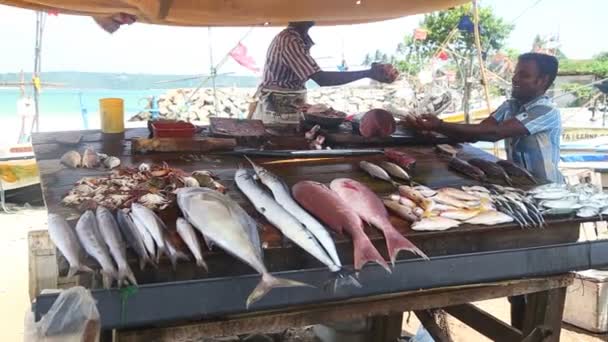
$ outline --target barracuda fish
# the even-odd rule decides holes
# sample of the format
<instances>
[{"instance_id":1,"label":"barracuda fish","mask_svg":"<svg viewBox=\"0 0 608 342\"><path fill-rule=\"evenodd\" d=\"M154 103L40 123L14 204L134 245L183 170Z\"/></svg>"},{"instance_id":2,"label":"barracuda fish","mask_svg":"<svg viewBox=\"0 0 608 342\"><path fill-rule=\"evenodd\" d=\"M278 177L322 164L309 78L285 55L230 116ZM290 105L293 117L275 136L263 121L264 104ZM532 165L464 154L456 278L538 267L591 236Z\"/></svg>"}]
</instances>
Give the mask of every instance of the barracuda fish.
<instances>
[{"instance_id":1,"label":"barracuda fish","mask_svg":"<svg viewBox=\"0 0 608 342\"><path fill-rule=\"evenodd\" d=\"M208 267L202 256L202 251L197 237L192 226L188 221L181 217L176 220L176 229L178 233L189 249L195 258L196 262L198 266L203 268L208 271Z\"/></svg>"},{"instance_id":2,"label":"barracuda fish","mask_svg":"<svg viewBox=\"0 0 608 342\"><path fill-rule=\"evenodd\" d=\"M389 175L395 178L403 180L409 182L411 182L411 178L410 176L403 168L396 164L391 162L385 161L380 162L380 167L386 171Z\"/></svg>"},{"instance_id":3,"label":"barracuda fish","mask_svg":"<svg viewBox=\"0 0 608 342\"><path fill-rule=\"evenodd\" d=\"M117 279L119 288L127 279L132 285L137 285L137 282L131 269L127 262L126 251L126 245L120 233L117 222L111 212L106 208L102 206L98 206L96 212L97 223L100 234L108 247L109 251L118 267Z\"/></svg>"},{"instance_id":4,"label":"barracuda fish","mask_svg":"<svg viewBox=\"0 0 608 342\"><path fill-rule=\"evenodd\" d=\"M126 211L122 210L117 210L117 221L120 229L128 244L135 252L138 256L140 269L143 270L146 264L150 264L154 267L158 267L151 258L145 246L144 239L132 219ZM152 240L152 249L154 248Z\"/></svg>"},{"instance_id":5,"label":"barracuda fish","mask_svg":"<svg viewBox=\"0 0 608 342\"><path fill-rule=\"evenodd\" d=\"M502 167L490 161L479 158L473 158L468 160L468 163L472 165L477 167L483 171L487 177L499 179L504 181L508 185L513 185L512 180Z\"/></svg>"},{"instance_id":6,"label":"barracuda fish","mask_svg":"<svg viewBox=\"0 0 608 342\"><path fill-rule=\"evenodd\" d=\"M262 275L262 279L246 300L246 307L259 300L273 288L307 286L311 285L287 279L277 278L268 272L262 260L261 247L259 243L259 235L255 221L235 202L228 196L207 188L182 188L177 190L177 199L178 205L190 223L218 246L250 266Z\"/></svg>"},{"instance_id":7,"label":"barracuda fish","mask_svg":"<svg viewBox=\"0 0 608 342\"><path fill-rule=\"evenodd\" d=\"M316 219L302 208L293 198L289 189L281 179L266 169L260 166L247 158L262 183L270 189L274 197L275 201L309 230L319 243L325 250L332 260L338 267L342 267L341 261L337 252L335 244L333 239L325 227Z\"/></svg>"},{"instance_id":8,"label":"barracuda fish","mask_svg":"<svg viewBox=\"0 0 608 342\"><path fill-rule=\"evenodd\" d=\"M334 192L323 184L311 181L300 181L292 187L292 193L297 202L340 235L346 232L351 236L353 242L354 262L355 270L361 270L366 263L370 262L374 262L380 265L389 273L391 273L390 268L374 246L364 231L364 223L354 210Z\"/></svg>"},{"instance_id":9,"label":"barracuda fish","mask_svg":"<svg viewBox=\"0 0 608 342\"><path fill-rule=\"evenodd\" d=\"M412 224L411 229L418 231L441 231L446 230L450 228L457 227L461 223L455 220L443 217L428 217L430 218L425 218L419 221Z\"/></svg>"},{"instance_id":10,"label":"barracuda fish","mask_svg":"<svg viewBox=\"0 0 608 342\"><path fill-rule=\"evenodd\" d=\"M326 266L333 272L337 274L335 287L351 284L357 286L361 286L354 278L347 276L341 266L335 263L323 247L310 231L291 214L280 205L259 185L255 181L250 173L245 169L238 169L235 175L235 181L238 187L250 201L259 213L263 215L271 224L281 231L284 236L293 242Z\"/></svg>"},{"instance_id":11,"label":"barracuda fish","mask_svg":"<svg viewBox=\"0 0 608 342\"><path fill-rule=\"evenodd\" d=\"M96 260L100 265L102 269L101 271L104 288L109 289L114 279L117 279L117 271L112 261L109 250L98 229L96 218L94 212L89 210L82 214L76 225L75 230L81 244L86 252Z\"/></svg>"},{"instance_id":12,"label":"barracuda fish","mask_svg":"<svg viewBox=\"0 0 608 342\"><path fill-rule=\"evenodd\" d=\"M360 168L373 177L376 178L389 182L395 186L396 187L400 186L397 182L393 181L389 174L384 169L377 165L366 161L361 161L359 164Z\"/></svg>"},{"instance_id":13,"label":"barracuda fish","mask_svg":"<svg viewBox=\"0 0 608 342\"><path fill-rule=\"evenodd\" d=\"M70 277L74 276L78 272L93 272L93 270L86 266L81 259L81 246L75 233L64 218L57 214L48 214L48 228L49 236L55 245L59 249L70 265L69 271L67 276Z\"/></svg>"},{"instance_id":14,"label":"barracuda fish","mask_svg":"<svg viewBox=\"0 0 608 342\"><path fill-rule=\"evenodd\" d=\"M394 265L399 251L406 250L418 255L426 259L429 259L423 252L408 240L395 229L388 219L388 213L381 200L368 188L364 185L352 179L340 178L332 181L329 187L334 191L345 201L346 201L362 219L383 232L385 237L390 258L393 265Z\"/></svg>"}]
</instances>

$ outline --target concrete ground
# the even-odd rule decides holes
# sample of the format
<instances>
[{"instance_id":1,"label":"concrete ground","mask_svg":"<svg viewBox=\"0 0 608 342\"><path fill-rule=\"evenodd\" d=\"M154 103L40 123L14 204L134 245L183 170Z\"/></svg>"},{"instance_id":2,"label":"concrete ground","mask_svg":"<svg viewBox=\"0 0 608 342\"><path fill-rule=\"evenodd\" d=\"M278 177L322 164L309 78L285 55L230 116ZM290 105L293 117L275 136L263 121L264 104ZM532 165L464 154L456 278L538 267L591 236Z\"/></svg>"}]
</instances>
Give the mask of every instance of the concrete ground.
<instances>
[{"instance_id":1,"label":"concrete ground","mask_svg":"<svg viewBox=\"0 0 608 342\"><path fill-rule=\"evenodd\" d=\"M17 208L13 207L14 212L10 214L0 213L0 268L3 273L5 281L0 282L0 317L2 317L2 327L0 331L0 341L23 341L24 314L29 310L30 302L28 292L28 251L27 234L29 230L46 229L46 208ZM451 334L455 342L486 341L488 340L459 321L449 316L448 321ZM561 341L566 342L591 342L608 341L608 335L594 335L565 324L562 330ZM484 310L508 322L509 314L509 307L506 299L496 299L476 303ZM409 333L414 334L420 324L412 313L409 322L404 318L403 330ZM306 340L296 338L294 340Z\"/></svg>"}]
</instances>

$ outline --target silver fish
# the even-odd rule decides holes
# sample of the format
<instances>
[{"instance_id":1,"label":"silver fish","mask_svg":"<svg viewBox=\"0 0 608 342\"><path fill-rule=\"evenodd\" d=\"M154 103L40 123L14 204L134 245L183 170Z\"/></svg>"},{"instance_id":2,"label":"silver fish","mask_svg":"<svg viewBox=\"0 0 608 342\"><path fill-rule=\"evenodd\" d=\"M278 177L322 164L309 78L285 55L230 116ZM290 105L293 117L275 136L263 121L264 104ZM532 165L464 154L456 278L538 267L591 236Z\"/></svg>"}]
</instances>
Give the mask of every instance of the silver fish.
<instances>
[{"instance_id":1,"label":"silver fish","mask_svg":"<svg viewBox=\"0 0 608 342\"><path fill-rule=\"evenodd\" d=\"M512 222L513 218L508 215L498 211L486 211L466 221L466 223L472 224L489 225L494 225L504 223Z\"/></svg>"},{"instance_id":2,"label":"silver fish","mask_svg":"<svg viewBox=\"0 0 608 342\"><path fill-rule=\"evenodd\" d=\"M542 211L543 216L544 215L561 215L568 214L572 213L578 209L575 208L553 208Z\"/></svg>"},{"instance_id":3,"label":"silver fish","mask_svg":"<svg viewBox=\"0 0 608 342\"><path fill-rule=\"evenodd\" d=\"M151 258L146 248L142 235L127 212L123 210L117 210L117 219L118 225L127 243L135 252L138 256L140 269L143 270L146 264L148 263L155 267L156 265Z\"/></svg>"},{"instance_id":4,"label":"silver fish","mask_svg":"<svg viewBox=\"0 0 608 342\"><path fill-rule=\"evenodd\" d=\"M573 194L566 190L562 190L564 191L554 191L542 192L534 194L533 197L538 200L556 200L571 196Z\"/></svg>"},{"instance_id":5,"label":"silver fish","mask_svg":"<svg viewBox=\"0 0 608 342\"><path fill-rule=\"evenodd\" d=\"M208 267L203 258L202 253L201 247L198 240L193 228L188 221L182 218L178 218L176 224L177 231L180 236L186 244L193 255L195 257L196 263L199 267L202 267L208 270Z\"/></svg>"},{"instance_id":6,"label":"silver fish","mask_svg":"<svg viewBox=\"0 0 608 342\"><path fill-rule=\"evenodd\" d=\"M594 207L584 206L577 211L576 216L579 217L584 218L588 218L593 217L599 215L600 210L598 208Z\"/></svg>"},{"instance_id":7,"label":"silver fish","mask_svg":"<svg viewBox=\"0 0 608 342\"><path fill-rule=\"evenodd\" d=\"M383 200L384 205L391 211L397 215L402 218L409 222L415 222L419 220L419 218L413 211L412 207L405 206L396 201L387 200Z\"/></svg>"},{"instance_id":8,"label":"silver fish","mask_svg":"<svg viewBox=\"0 0 608 342\"><path fill-rule=\"evenodd\" d=\"M48 232L51 239L55 245L61 252L68 262L70 266L67 277L73 277L77 272L92 272L94 271L82 263L81 256L81 246L75 233L64 218L60 215L52 213L48 215Z\"/></svg>"},{"instance_id":9,"label":"silver fish","mask_svg":"<svg viewBox=\"0 0 608 342\"><path fill-rule=\"evenodd\" d=\"M131 284L137 285L135 277L127 262L126 251L126 245L120 233L117 222L111 212L106 208L102 206L98 206L96 212L97 223L99 231L105 242L108 247L109 251L118 267L118 274L117 278L119 287L128 279Z\"/></svg>"},{"instance_id":10,"label":"silver fish","mask_svg":"<svg viewBox=\"0 0 608 342\"><path fill-rule=\"evenodd\" d=\"M461 186L462 190L468 192L479 192L488 193L489 195L490 191L488 189L482 186Z\"/></svg>"},{"instance_id":11,"label":"silver fish","mask_svg":"<svg viewBox=\"0 0 608 342\"><path fill-rule=\"evenodd\" d=\"M567 190L567 185L562 183L548 183L550 184L541 185L529 190L528 193L532 194L536 194L546 192L555 192L560 191Z\"/></svg>"},{"instance_id":12,"label":"silver fish","mask_svg":"<svg viewBox=\"0 0 608 342\"><path fill-rule=\"evenodd\" d=\"M163 235L164 224L162 222L152 210L138 203L133 203L131 207L132 212L132 216L139 222L143 225L150 234L154 240L158 249L156 257L156 261L158 262L162 253L169 256Z\"/></svg>"},{"instance_id":13,"label":"silver fish","mask_svg":"<svg viewBox=\"0 0 608 342\"><path fill-rule=\"evenodd\" d=\"M173 270L176 270L178 260L182 260L189 261L190 259L187 254L186 254L179 250L174 246L170 240L165 238L165 245L167 249L167 253L169 258L172 265Z\"/></svg>"},{"instance_id":14,"label":"silver fish","mask_svg":"<svg viewBox=\"0 0 608 342\"><path fill-rule=\"evenodd\" d=\"M97 261L102 268L101 272L103 281L104 288L110 288L113 280L117 278L117 271L112 261L109 250L98 229L96 218L94 212L89 210L82 214L77 223L75 229L77 235L85 251Z\"/></svg>"},{"instance_id":15,"label":"silver fish","mask_svg":"<svg viewBox=\"0 0 608 342\"><path fill-rule=\"evenodd\" d=\"M479 201L480 198L464 191L459 189L447 187L445 188L439 189L438 192L449 196L455 199L463 201Z\"/></svg>"},{"instance_id":16,"label":"silver fish","mask_svg":"<svg viewBox=\"0 0 608 342\"><path fill-rule=\"evenodd\" d=\"M156 250L155 243L153 238L143 223L136 217L130 212L129 216L135 225L141 237L144 244L146 250L151 260L152 263L154 258L156 260Z\"/></svg>"},{"instance_id":17,"label":"silver fish","mask_svg":"<svg viewBox=\"0 0 608 342\"><path fill-rule=\"evenodd\" d=\"M443 217L428 217L421 220L412 224L411 229L418 231L441 231L446 230L450 228L457 227L461 223L455 220Z\"/></svg>"},{"instance_id":18,"label":"silver fish","mask_svg":"<svg viewBox=\"0 0 608 342\"><path fill-rule=\"evenodd\" d=\"M422 185L417 185L412 188L416 190L425 197L427 198L435 196L437 193L437 191L426 186Z\"/></svg>"},{"instance_id":19,"label":"silver fish","mask_svg":"<svg viewBox=\"0 0 608 342\"><path fill-rule=\"evenodd\" d=\"M438 193L437 195L432 198L436 202L448 205L459 208L469 208L474 207L479 205L479 200L475 203L471 203L467 201L462 201L448 195L444 193Z\"/></svg>"},{"instance_id":20,"label":"silver fish","mask_svg":"<svg viewBox=\"0 0 608 342\"><path fill-rule=\"evenodd\" d=\"M247 308L253 303L260 299L273 288L283 287L306 286L310 285L292 280L277 278L268 272L262 260L261 249L256 223L240 206L227 196L210 189L202 188L183 188L177 190L177 201L180 208L190 223L206 236L210 240L223 249L249 265L262 275L261 281L247 298L246 304Z\"/></svg>"},{"instance_id":21,"label":"silver fish","mask_svg":"<svg viewBox=\"0 0 608 342\"><path fill-rule=\"evenodd\" d=\"M256 183L251 174L248 173L246 169L238 169L235 175L235 180L238 187L252 203L258 212L264 216L267 220L283 233L283 235L299 246L329 268L333 272L338 272L342 268L334 262L311 232L292 215L282 207L266 192Z\"/></svg>"},{"instance_id":22,"label":"silver fish","mask_svg":"<svg viewBox=\"0 0 608 342\"><path fill-rule=\"evenodd\" d=\"M389 175L395 178L400 179L407 181L410 181L411 179L410 175L401 167L398 165L394 163L386 161L382 161L379 166L386 171Z\"/></svg>"},{"instance_id":23,"label":"silver fish","mask_svg":"<svg viewBox=\"0 0 608 342\"><path fill-rule=\"evenodd\" d=\"M379 166L375 164L365 161L360 161L359 165L361 169L373 177L389 182L395 186L399 186L399 184L393 181L389 174L382 168Z\"/></svg>"},{"instance_id":24,"label":"silver fish","mask_svg":"<svg viewBox=\"0 0 608 342\"><path fill-rule=\"evenodd\" d=\"M453 210L449 210L443 211L438 214L440 215L438 216L460 221L465 221L470 219L480 214L481 211L477 209L457 209Z\"/></svg>"},{"instance_id":25,"label":"silver fish","mask_svg":"<svg viewBox=\"0 0 608 342\"><path fill-rule=\"evenodd\" d=\"M607 207L603 209L600 213L602 215L608 215L608 207Z\"/></svg>"},{"instance_id":26,"label":"silver fish","mask_svg":"<svg viewBox=\"0 0 608 342\"><path fill-rule=\"evenodd\" d=\"M550 200L540 202L540 205L546 208L553 209L566 209L566 208L575 210L580 208L584 205L579 204L577 200L575 199L565 199L561 200L554 200L548 201Z\"/></svg>"},{"instance_id":27,"label":"silver fish","mask_svg":"<svg viewBox=\"0 0 608 342\"><path fill-rule=\"evenodd\" d=\"M262 183L271 190L276 202L306 227L318 241L320 245L324 248L328 255L337 266L342 267L342 265L333 239L325 227L320 222L301 207L293 198L289 189L279 177L247 158Z\"/></svg>"}]
</instances>

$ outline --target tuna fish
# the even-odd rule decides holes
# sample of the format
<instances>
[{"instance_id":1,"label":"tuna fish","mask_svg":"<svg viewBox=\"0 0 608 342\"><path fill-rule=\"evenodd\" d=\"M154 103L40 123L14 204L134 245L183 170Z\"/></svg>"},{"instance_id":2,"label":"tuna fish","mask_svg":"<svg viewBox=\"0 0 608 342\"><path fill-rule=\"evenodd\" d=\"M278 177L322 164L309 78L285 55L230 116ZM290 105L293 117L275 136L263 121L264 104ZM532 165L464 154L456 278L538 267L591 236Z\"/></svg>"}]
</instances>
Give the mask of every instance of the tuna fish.
<instances>
[{"instance_id":1,"label":"tuna fish","mask_svg":"<svg viewBox=\"0 0 608 342\"><path fill-rule=\"evenodd\" d=\"M385 237L390 258L393 266L396 260L398 252L405 249L426 259L429 259L425 254L397 231L392 225L388 219L388 213L381 200L368 188L364 185L352 179L341 178L331 181L330 188L334 191L345 201L347 202L362 219L383 232Z\"/></svg>"},{"instance_id":2,"label":"tuna fish","mask_svg":"<svg viewBox=\"0 0 608 342\"><path fill-rule=\"evenodd\" d=\"M348 233L351 237L353 241L354 257L354 266L355 270L361 270L366 263L370 262L375 262L381 266L390 273L390 269L382 257L373 245L365 233L363 223L361 219L351 208L348 204L326 186L320 183L311 181L300 181L292 187L292 192L294 197L300 205L310 212L336 232L340 234Z\"/></svg>"},{"instance_id":3,"label":"tuna fish","mask_svg":"<svg viewBox=\"0 0 608 342\"><path fill-rule=\"evenodd\" d=\"M111 212L106 208L102 206L98 206L96 212L97 223L99 231L105 242L108 247L109 251L118 267L118 273L117 278L119 287L128 279L133 285L137 285L135 277L127 262L126 251L126 245L120 233L117 222Z\"/></svg>"},{"instance_id":4,"label":"tuna fish","mask_svg":"<svg viewBox=\"0 0 608 342\"><path fill-rule=\"evenodd\" d=\"M236 203L229 197L211 189L201 188L183 188L177 190L177 201L180 208L189 222L211 241L218 246L250 266L262 275L261 281L248 297L246 303L247 307L260 299L273 288L301 286L310 286L303 283L287 279L276 278L268 272L263 262L256 222Z\"/></svg>"},{"instance_id":5,"label":"tuna fish","mask_svg":"<svg viewBox=\"0 0 608 342\"><path fill-rule=\"evenodd\" d=\"M111 286L113 280L117 278L117 271L112 261L108 248L99 231L95 215L91 209L82 214L76 225L75 230L78 237L84 250L98 262L102 268L101 272L103 281L104 288L109 289Z\"/></svg>"},{"instance_id":6,"label":"tuna fish","mask_svg":"<svg viewBox=\"0 0 608 342\"><path fill-rule=\"evenodd\" d=\"M72 229L64 218L57 214L48 214L48 229L49 235L55 246L59 249L70 265L69 271L67 276L70 277L74 276L78 272L92 272L94 271L82 263L81 256L81 247L75 232Z\"/></svg>"}]
</instances>

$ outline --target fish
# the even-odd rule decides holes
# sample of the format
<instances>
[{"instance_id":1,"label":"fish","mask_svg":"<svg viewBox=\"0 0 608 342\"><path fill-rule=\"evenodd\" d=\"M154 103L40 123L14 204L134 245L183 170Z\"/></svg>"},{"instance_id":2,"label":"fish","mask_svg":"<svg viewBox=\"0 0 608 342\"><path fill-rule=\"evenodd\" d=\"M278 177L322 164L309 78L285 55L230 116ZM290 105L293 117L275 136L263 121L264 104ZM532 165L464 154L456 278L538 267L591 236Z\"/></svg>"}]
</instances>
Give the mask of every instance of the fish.
<instances>
[{"instance_id":1,"label":"fish","mask_svg":"<svg viewBox=\"0 0 608 342\"><path fill-rule=\"evenodd\" d=\"M108 247L109 251L118 267L117 279L119 288L127 279L132 285L137 285L137 282L131 269L127 262L126 249L126 245L121 235L117 222L111 212L106 208L102 206L97 206L96 213L97 223L100 234Z\"/></svg>"},{"instance_id":2,"label":"fish","mask_svg":"<svg viewBox=\"0 0 608 342\"><path fill-rule=\"evenodd\" d=\"M547 184L541 185L536 187L529 190L528 191L529 194L535 194L544 192L559 191L567 190L568 186L566 184L562 183L549 183Z\"/></svg>"},{"instance_id":3,"label":"fish","mask_svg":"<svg viewBox=\"0 0 608 342\"><path fill-rule=\"evenodd\" d=\"M451 157L455 157L458 153L458 149L448 144L439 144L435 146L438 153L443 154L449 155Z\"/></svg>"},{"instance_id":4,"label":"fish","mask_svg":"<svg viewBox=\"0 0 608 342\"><path fill-rule=\"evenodd\" d=\"M397 231L392 225L388 219L388 213L381 200L368 188L364 185L354 180L345 178L339 178L333 180L330 184L330 188L338 194L343 200L347 202L362 219L383 232L385 237L391 262L394 266L399 251L405 250L420 256L425 259L429 259L422 251Z\"/></svg>"},{"instance_id":5,"label":"fish","mask_svg":"<svg viewBox=\"0 0 608 342\"><path fill-rule=\"evenodd\" d=\"M466 223L480 225L493 225L511 222L514 221L512 217L504 213L497 211L486 211L470 219L465 221Z\"/></svg>"},{"instance_id":6,"label":"fish","mask_svg":"<svg viewBox=\"0 0 608 342\"><path fill-rule=\"evenodd\" d=\"M480 192L490 194L490 190L482 186L461 186L462 190L466 192Z\"/></svg>"},{"instance_id":7,"label":"fish","mask_svg":"<svg viewBox=\"0 0 608 342\"><path fill-rule=\"evenodd\" d=\"M574 197L572 193L566 190L562 190L564 191L556 191L542 192L533 194L533 198L537 199L538 200L555 200L562 199L568 197Z\"/></svg>"},{"instance_id":8,"label":"fish","mask_svg":"<svg viewBox=\"0 0 608 342\"><path fill-rule=\"evenodd\" d=\"M596 193L598 194L591 195L589 199L595 201L607 201L608 199L608 193L600 192L602 193Z\"/></svg>"},{"instance_id":9,"label":"fish","mask_svg":"<svg viewBox=\"0 0 608 342\"><path fill-rule=\"evenodd\" d=\"M425 196L424 196L417 190L409 186L403 185L398 187L399 194L404 197L409 199L414 202L414 203L419 204L423 203L425 200Z\"/></svg>"},{"instance_id":10,"label":"fish","mask_svg":"<svg viewBox=\"0 0 608 342\"><path fill-rule=\"evenodd\" d=\"M396 164L388 161L383 161L380 163L380 167L386 171L389 175L395 178L403 180L410 182L411 181L411 177L410 176L403 168Z\"/></svg>"},{"instance_id":11,"label":"fish","mask_svg":"<svg viewBox=\"0 0 608 342\"><path fill-rule=\"evenodd\" d=\"M110 169L112 169L118 167L121 163L120 159L114 156L110 156L106 158L103 161L104 166Z\"/></svg>"},{"instance_id":12,"label":"fish","mask_svg":"<svg viewBox=\"0 0 608 342\"><path fill-rule=\"evenodd\" d=\"M135 252L138 256L140 269L143 270L146 264L150 264L154 267L158 267L156 265L149 255L144 242L144 239L129 214L123 210L117 210L117 219L118 225L127 243Z\"/></svg>"},{"instance_id":13,"label":"fish","mask_svg":"<svg viewBox=\"0 0 608 342\"><path fill-rule=\"evenodd\" d=\"M509 161L505 160L499 160L495 163L502 168L507 174L512 177L518 177L523 178L529 180L533 184L538 184L538 182L534 176L527 170Z\"/></svg>"},{"instance_id":14,"label":"fish","mask_svg":"<svg viewBox=\"0 0 608 342\"><path fill-rule=\"evenodd\" d=\"M481 182L486 181L486 176L484 172L480 169L461 159L453 157L449 161L448 168L455 171L465 175L471 178Z\"/></svg>"},{"instance_id":15,"label":"fish","mask_svg":"<svg viewBox=\"0 0 608 342\"><path fill-rule=\"evenodd\" d=\"M479 206L479 199L478 199L472 203L469 201L462 201L451 196L450 196L443 192L439 192L436 196L433 197L433 200L436 202L452 206L458 208L469 208Z\"/></svg>"},{"instance_id":16,"label":"fish","mask_svg":"<svg viewBox=\"0 0 608 342\"><path fill-rule=\"evenodd\" d=\"M111 286L113 280L117 278L118 274L111 257L108 248L99 231L95 215L92 210L86 210L80 217L76 225L75 230L79 240L84 250L99 263L102 269L101 271L104 288L109 289Z\"/></svg>"},{"instance_id":17,"label":"fish","mask_svg":"<svg viewBox=\"0 0 608 342\"><path fill-rule=\"evenodd\" d=\"M446 210L439 213L439 216L442 217L455 220L461 221L465 221L470 219L480 214L481 210L477 209L457 209L453 210Z\"/></svg>"},{"instance_id":18,"label":"fish","mask_svg":"<svg viewBox=\"0 0 608 342\"><path fill-rule=\"evenodd\" d=\"M392 162L398 165L406 170L410 170L414 167L416 163L416 159L408 154L398 150L394 149L384 149L384 153L387 158Z\"/></svg>"},{"instance_id":19,"label":"fish","mask_svg":"<svg viewBox=\"0 0 608 342\"><path fill-rule=\"evenodd\" d=\"M100 161L99 162L99 157L97 153L94 150L87 148L83 153L82 157L81 166L85 168L94 168L98 166Z\"/></svg>"},{"instance_id":20,"label":"fish","mask_svg":"<svg viewBox=\"0 0 608 342\"><path fill-rule=\"evenodd\" d=\"M334 192L322 183L311 181L301 181L292 186L292 193L297 202L338 234L348 233L352 239L353 243L354 259L354 266L355 270L361 270L367 263L374 262L380 265L389 273L392 272L384 259L373 245L364 231L364 223L354 210Z\"/></svg>"},{"instance_id":21,"label":"fish","mask_svg":"<svg viewBox=\"0 0 608 342\"><path fill-rule=\"evenodd\" d=\"M576 212L576 216L579 217L584 218L588 218L593 217L599 215L600 211L598 208L594 207L585 206L581 208Z\"/></svg>"},{"instance_id":22,"label":"fish","mask_svg":"<svg viewBox=\"0 0 608 342\"><path fill-rule=\"evenodd\" d=\"M468 163L472 165L477 167L483 171L487 177L499 179L504 181L508 185L513 185L512 180L502 167L490 161L484 159L478 158L473 158L468 160Z\"/></svg>"},{"instance_id":23,"label":"fish","mask_svg":"<svg viewBox=\"0 0 608 342\"><path fill-rule=\"evenodd\" d=\"M335 244L333 239L325 227L315 218L303 209L293 198L290 190L280 178L268 170L255 163L250 159L246 157L252 166L256 174L264 185L270 189L276 202L301 223L312 234L327 253L332 260L338 267L342 267L341 261L337 252Z\"/></svg>"},{"instance_id":24,"label":"fish","mask_svg":"<svg viewBox=\"0 0 608 342\"><path fill-rule=\"evenodd\" d=\"M278 278L269 273L263 261L259 236L256 222L233 200L228 196L208 188L181 188L176 191L178 205L187 220L208 239L227 252L250 266L263 276L258 284L246 299L246 307L248 308L267 294L272 288L287 287L311 286L307 284L289 279Z\"/></svg>"},{"instance_id":25,"label":"fish","mask_svg":"<svg viewBox=\"0 0 608 342\"><path fill-rule=\"evenodd\" d=\"M395 186L399 186L399 184L392 180L392 179L388 173L384 169L377 165L366 161L361 161L359 164L360 168L373 177L376 178L389 182Z\"/></svg>"},{"instance_id":26,"label":"fish","mask_svg":"<svg viewBox=\"0 0 608 342\"><path fill-rule=\"evenodd\" d=\"M426 186L422 185L416 185L418 186L414 186L413 189L417 190L421 195L427 198L434 196L437 194L437 191Z\"/></svg>"},{"instance_id":27,"label":"fish","mask_svg":"<svg viewBox=\"0 0 608 342\"><path fill-rule=\"evenodd\" d=\"M579 209L584 206L576 201L578 200L572 199L559 199L557 200L548 200L542 201L541 200L540 205L546 208L553 209L565 209L567 208L577 210L575 209Z\"/></svg>"},{"instance_id":28,"label":"fish","mask_svg":"<svg viewBox=\"0 0 608 342\"><path fill-rule=\"evenodd\" d=\"M551 208L543 211L542 212L543 215L563 215L572 213L578 210L577 208Z\"/></svg>"},{"instance_id":29,"label":"fish","mask_svg":"<svg viewBox=\"0 0 608 342\"><path fill-rule=\"evenodd\" d=\"M190 259L187 254L177 249L168 237L168 233L167 235L165 231L162 232L164 232L163 236L166 248L167 248L167 253L169 257L172 267L173 271L177 269L177 264L178 260L182 260L189 261Z\"/></svg>"},{"instance_id":30,"label":"fish","mask_svg":"<svg viewBox=\"0 0 608 342\"><path fill-rule=\"evenodd\" d=\"M261 214L287 238L325 265L333 272L337 274L335 286L340 286L348 284L359 285L354 278L344 277L342 267L334 262L325 249L308 229L291 214L280 205L254 180L252 175L245 169L241 168L236 171L235 178L236 185L250 201L258 212Z\"/></svg>"},{"instance_id":31,"label":"fish","mask_svg":"<svg viewBox=\"0 0 608 342\"><path fill-rule=\"evenodd\" d=\"M163 235L164 224L152 210L138 203L133 203L131 207L131 215L145 228L154 240L157 248L156 261L158 263L162 254L169 256Z\"/></svg>"},{"instance_id":32,"label":"fish","mask_svg":"<svg viewBox=\"0 0 608 342\"><path fill-rule=\"evenodd\" d=\"M417 204L410 199L406 197L402 196L399 196L398 201L400 204L413 209L417 207Z\"/></svg>"},{"instance_id":33,"label":"fish","mask_svg":"<svg viewBox=\"0 0 608 342\"><path fill-rule=\"evenodd\" d=\"M412 211L417 217L422 218L424 214L424 209L423 209L419 207L414 207Z\"/></svg>"},{"instance_id":34,"label":"fish","mask_svg":"<svg viewBox=\"0 0 608 342\"><path fill-rule=\"evenodd\" d=\"M58 248L69 263L69 270L67 276L70 277L74 276L78 272L93 272L93 270L85 265L84 264L81 259L81 247L75 232L69 225L67 221L60 215L52 213L48 215L48 230L49 236L57 248Z\"/></svg>"},{"instance_id":35,"label":"fish","mask_svg":"<svg viewBox=\"0 0 608 342\"><path fill-rule=\"evenodd\" d=\"M608 215L608 207L603 209L602 210L600 213L602 215Z\"/></svg>"},{"instance_id":36,"label":"fish","mask_svg":"<svg viewBox=\"0 0 608 342\"><path fill-rule=\"evenodd\" d=\"M201 267L208 271L208 267L202 256L202 251L198 239L192 226L186 219L179 217L176 222L176 228L177 232L182 239L188 247L191 252L195 258L197 266Z\"/></svg>"},{"instance_id":37,"label":"fish","mask_svg":"<svg viewBox=\"0 0 608 342\"><path fill-rule=\"evenodd\" d=\"M133 222L142 239L142 240L151 262L155 265L154 260L157 256L156 255L156 248L154 240L152 236L147 229L143 223L136 217L131 212L128 216Z\"/></svg>"},{"instance_id":38,"label":"fish","mask_svg":"<svg viewBox=\"0 0 608 342\"><path fill-rule=\"evenodd\" d=\"M187 187L199 187L200 185L196 178L189 176L185 176L187 177L182 177L182 181L184 182L184 186Z\"/></svg>"},{"instance_id":39,"label":"fish","mask_svg":"<svg viewBox=\"0 0 608 342\"><path fill-rule=\"evenodd\" d=\"M481 199L480 198L476 196L456 188L452 188L446 187L447 188L442 188L438 190L438 192L459 200L464 201L478 201Z\"/></svg>"},{"instance_id":40,"label":"fish","mask_svg":"<svg viewBox=\"0 0 608 342\"><path fill-rule=\"evenodd\" d=\"M77 168L81 166L82 159L80 155L77 151L71 150L62 155L60 162L66 166L70 167L71 168Z\"/></svg>"},{"instance_id":41,"label":"fish","mask_svg":"<svg viewBox=\"0 0 608 342\"><path fill-rule=\"evenodd\" d=\"M383 200L384 205L392 212L396 214L399 217L404 219L409 222L414 222L420 219L413 211L412 207L405 206L396 201L387 200Z\"/></svg>"},{"instance_id":42,"label":"fish","mask_svg":"<svg viewBox=\"0 0 608 342\"><path fill-rule=\"evenodd\" d=\"M428 217L421 220L412 224L411 229L418 231L441 231L456 227L461 223L455 220L443 217Z\"/></svg>"}]
</instances>

